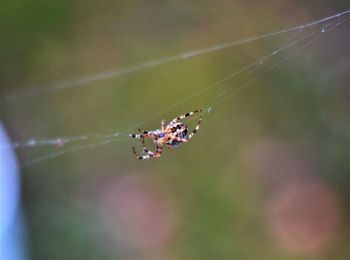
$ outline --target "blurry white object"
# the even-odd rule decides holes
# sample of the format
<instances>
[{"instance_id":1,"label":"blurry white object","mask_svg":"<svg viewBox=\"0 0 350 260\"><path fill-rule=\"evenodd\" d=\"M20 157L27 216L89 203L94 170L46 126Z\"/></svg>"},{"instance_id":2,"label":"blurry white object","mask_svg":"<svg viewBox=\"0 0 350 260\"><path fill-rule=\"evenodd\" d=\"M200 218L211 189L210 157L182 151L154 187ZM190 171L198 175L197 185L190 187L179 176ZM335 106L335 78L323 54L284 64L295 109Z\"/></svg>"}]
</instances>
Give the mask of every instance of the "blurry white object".
<instances>
[{"instance_id":1,"label":"blurry white object","mask_svg":"<svg viewBox=\"0 0 350 260\"><path fill-rule=\"evenodd\" d=\"M19 194L20 188L19 183L18 166L14 151L4 129L0 123L0 260L19 260L24 259L24 256L22 242L22 223L19 215Z\"/></svg>"}]
</instances>

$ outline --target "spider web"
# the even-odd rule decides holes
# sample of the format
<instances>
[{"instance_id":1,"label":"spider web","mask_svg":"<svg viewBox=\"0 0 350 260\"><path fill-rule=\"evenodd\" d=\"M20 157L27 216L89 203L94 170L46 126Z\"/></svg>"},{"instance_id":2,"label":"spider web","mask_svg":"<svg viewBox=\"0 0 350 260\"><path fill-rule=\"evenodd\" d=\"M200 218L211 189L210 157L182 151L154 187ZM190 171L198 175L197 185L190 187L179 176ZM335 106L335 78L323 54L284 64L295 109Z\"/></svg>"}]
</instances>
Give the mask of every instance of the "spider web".
<instances>
[{"instance_id":1,"label":"spider web","mask_svg":"<svg viewBox=\"0 0 350 260\"><path fill-rule=\"evenodd\" d=\"M345 22L350 19L350 9L343 12L305 24L236 41L220 44L210 47L183 53L147 62L124 68L102 72L97 74L53 84L30 88L29 90L6 95L0 97L0 102L9 105L37 97L55 94L67 90L75 88L82 88L93 82L134 73L180 60L188 60L201 55L239 46L265 39L272 38L281 35L287 35L288 39L281 43L269 53L258 58L254 61L235 70L210 85L204 86L199 90L182 99L178 102L162 108L158 112L151 115L132 126L120 131L114 131L103 133L84 134L76 136L63 136L45 139L39 139L33 138L20 142L15 142L9 145L0 145L1 149L3 149L11 147L15 149L32 148L44 146L51 146L57 148L55 152L49 152L43 155L33 159L26 160L20 163L21 166L27 166L35 164L71 153L94 148L112 143L131 140L127 137L131 131L140 127L152 120L160 117L188 102L195 100L204 95L210 97L210 99L201 104L204 109L203 117L211 113L218 106L246 87L251 86L253 82L258 80L327 34ZM180 114L185 111L176 112Z\"/></svg>"}]
</instances>

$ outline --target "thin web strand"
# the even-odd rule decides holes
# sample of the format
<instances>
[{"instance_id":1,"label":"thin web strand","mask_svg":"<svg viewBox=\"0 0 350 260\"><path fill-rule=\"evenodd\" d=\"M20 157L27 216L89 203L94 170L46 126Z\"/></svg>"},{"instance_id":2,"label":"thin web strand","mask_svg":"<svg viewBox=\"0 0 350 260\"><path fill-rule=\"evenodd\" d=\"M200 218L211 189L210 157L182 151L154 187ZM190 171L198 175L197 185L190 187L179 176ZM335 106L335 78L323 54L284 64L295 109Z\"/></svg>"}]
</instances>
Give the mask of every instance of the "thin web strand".
<instances>
[{"instance_id":1,"label":"thin web strand","mask_svg":"<svg viewBox=\"0 0 350 260\"><path fill-rule=\"evenodd\" d=\"M323 36L325 32L329 32L341 25L343 23L350 19L350 16L340 20L334 23L331 23L325 26L319 31L321 34L314 38L308 41L304 44L292 52L287 56L271 66L269 68L252 79L239 87L222 96L220 96L218 102L208 107L207 108L207 113L211 112L212 108L217 105L223 102L236 93L249 85L269 72L273 70L281 64L297 54L304 49ZM78 146L63 150L40 157L23 163L21 166L27 166L35 164L64 155L68 153L71 153L90 148L93 148L102 145L107 144L113 141L122 140L120 139L109 139L100 142L84 145ZM279 49L283 49L282 48L286 49L285 46ZM326 28L330 25L330 29ZM300 42L300 38L296 41ZM276 51L272 52L272 53L276 54ZM266 58L264 56L261 60ZM256 62L252 64L258 64Z\"/></svg>"},{"instance_id":2,"label":"thin web strand","mask_svg":"<svg viewBox=\"0 0 350 260\"><path fill-rule=\"evenodd\" d=\"M11 147L18 148L22 148L29 147L50 145L55 146L62 146L74 142L79 142L84 141L90 139L104 139L115 138L123 133L129 132L133 129L155 118L160 116L182 104L195 98L226 81L248 70L257 65L263 64L267 60L286 49L287 49L295 45L319 31L318 29L296 40L291 41L279 49L275 50L268 55L232 73L191 96L190 96L175 104L162 110L162 112L155 114L139 123L135 126L129 128L123 131L118 132L114 132L111 134L86 134L78 136L70 137L58 137L44 140L40 139L29 139L21 143L13 143ZM321 31L324 31L323 27L324 29L331 24L327 24L326 26L322 27ZM226 91L224 91L220 96L224 95ZM5 147L3 148L8 148L8 145Z\"/></svg>"},{"instance_id":3,"label":"thin web strand","mask_svg":"<svg viewBox=\"0 0 350 260\"><path fill-rule=\"evenodd\" d=\"M203 89L197 92L192 95L185 98L179 102L176 103L161 110L161 112L152 115L138 123L138 124L118 133L126 133L141 126L150 121L163 115L177 107L185 103L198 97L214 88L219 87L223 83L251 69L255 66L263 64L269 59L273 57L277 54L283 51L296 45L302 41L320 32L320 30L318 29L296 40L288 41L284 46L280 48L275 50L269 54L242 68L238 70L233 72Z\"/></svg>"},{"instance_id":4,"label":"thin web strand","mask_svg":"<svg viewBox=\"0 0 350 260\"><path fill-rule=\"evenodd\" d=\"M350 9L334 15L305 24L289 28L274 32L252 37L237 41L221 44L206 48L183 53L177 55L154 60L124 68L106 71L76 79L64 81L57 83L48 85L44 85L40 87L34 87L28 90L13 94L11 94L0 97L0 102L12 102L43 95L52 94L56 92L77 87L81 87L94 82L133 73L180 60L185 60L208 53L220 50L251 42L270 37L301 30L335 19L350 13Z\"/></svg>"},{"instance_id":5,"label":"thin web strand","mask_svg":"<svg viewBox=\"0 0 350 260\"><path fill-rule=\"evenodd\" d=\"M68 154L88 149L96 148L96 147L112 143L112 142L121 141L129 141L129 139L107 139L109 140L99 141L101 142L87 144L73 147L65 149L52 153L47 154L47 155L36 158L25 162L20 164L21 168L22 167L33 165L41 162Z\"/></svg>"},{"instance_id":6,"label":"thin web strand","mask_svg":"<svg viewBox=\"0 0 350 260\"><path fill-rule=\"evenodd\" d=\"M126 133L143 125L148 122L165 114L171 110L193 99L198 97L203 94L212 89L219 86L230 79L235 77L242 73L251 69L255 66L264 64L265 61L271 58L277 54L289 48L314 35L315 34L320 32L320 29L316 29L310 33L296 40L289 41L284 45L280 48L275 50L269 54L242 68L229 74L229 75L217 81L205 88L197 92L192 95L185 98L179 102L165 108L161 110L161 112L154 114L140 122L138 124L118 133ZM321 28L324 28L332 24L334 24L331 23ZM218 97L225 95L225 91Z\"/></svg>"},{"instance_id":7,"label":"thin web strand","mask_svg":"<svg viewBox=\"0 0 350 260\"><path fill-rule=\"evenodd\" d=\"M285 45L279 49L275 50L268 55L238 70L231 73L227 76L221 79L200 91L188 97L177 103L162 110L162 112L153 115L140 122L136 125L122 131L111 133L113 134L86 134L78 136L68 137L59 137L48 139L36 139L32 138L27 140L23 142L15 143L4 146L0 146L0 148L7 148L11 146L16 149L29 148L40 146L55 146L60 147L68 144L80 142L93 139L106 139L115 138L119 136L122 137L124 133L127 134L132 130L144 124L189 101L201 95L225 82L234 77L250 69L255 66L263 63L270 58L284 50L299 43L299 42L313 35L320 30L315 30L309 34L300 38L296 40L290 41Z\"/></svg>"},{"instance_id":8,"label":"thin web strand","mask_svg":"<svg viewBox=\"0 0 350 260\"><path fill-rule=\"evenodd\" d=\"M253 78L247 82L234 89L230 91L226 92L219 96L218 100L212 105L208 107L207 106L207 111L211 112L214 107L228 99L238 92L245 88L271 71L297 54L325 35L324 33L329 32L333 30L350 19L350 17L347 17L339 21L334 24L329 24L321 29L321 34L319 34L296 49L282 59L272 65L267 69ZM311 36L309 34L307 38ZM329 29L326 27L330 27ZM306 38L302 39L305 40Z\"/></svg>"}]
</instances>

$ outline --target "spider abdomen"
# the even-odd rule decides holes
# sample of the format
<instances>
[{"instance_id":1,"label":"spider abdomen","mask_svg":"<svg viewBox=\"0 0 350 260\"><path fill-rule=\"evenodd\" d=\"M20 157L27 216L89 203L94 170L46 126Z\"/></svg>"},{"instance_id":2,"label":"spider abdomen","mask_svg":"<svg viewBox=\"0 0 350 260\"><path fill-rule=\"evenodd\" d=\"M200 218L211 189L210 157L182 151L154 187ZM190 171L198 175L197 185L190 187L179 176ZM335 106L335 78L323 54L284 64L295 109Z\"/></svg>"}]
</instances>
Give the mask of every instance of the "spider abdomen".
<instances>
[{"instance_id":1,"label":"spider abdomen","mask_svg":"<svg viewBox=\"0 0 350 260\"><path fill-rule=\"evenodd\" d=\"M178 123L174 125L171 128L172 135L176 138L180 139L184 139L186 138L188 133L188 129L187 125L186 125L182 123ZM174 140L175 139L171 139L166 143L172 148L177 148L178 146L178 145L182 143L182 141Z\"/></svg>"}]
</instances>

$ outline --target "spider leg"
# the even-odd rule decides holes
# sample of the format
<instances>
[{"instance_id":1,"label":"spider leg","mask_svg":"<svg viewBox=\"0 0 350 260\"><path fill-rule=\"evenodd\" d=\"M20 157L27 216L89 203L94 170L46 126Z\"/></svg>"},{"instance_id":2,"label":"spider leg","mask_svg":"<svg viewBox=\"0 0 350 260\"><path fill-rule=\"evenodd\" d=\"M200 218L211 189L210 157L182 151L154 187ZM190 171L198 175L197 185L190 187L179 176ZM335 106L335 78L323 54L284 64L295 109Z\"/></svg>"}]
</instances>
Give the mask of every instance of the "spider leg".
<instances>
[{"instance_id":1,"label":"spider leg","mask_svg":"<svg viewBox=\"0 0 350 260\"><path fill-rule=\"evenodd\" d=\"M138 159L150 159L148 158L153 157L154 153L150 151L150 150L146 148L144 138L142 138L142 142L141 142L143 150L147 155L143 155L143 156L137 154L136 151L135 147L133 147L133 151L135 155ZM142 132L141 129L140 131ZM147 156L149 155L150 157Z\"/></svg>"},{"instance_id":2,"label":"spider leg","mask_svg":"<svg viewBox=\"0 0 350 260\"><path fill-rule=\"evenodd\" d=\"M148 154L146 155L138 155L136 151L134 145L133 147L133 152L137 159L142 160L148 159L152 156Z\"/></svg>"},{"instance_id":3,"label":"spider leg","mask_svg":"<svg viewBox=\"0 0 350 260\"><path fill-rule=\"evenodd\" d=\"M132 138L138 138L136 139L144 138L146 137L142 134L130 134L129 136Z\"/></svg>"},{"instance_id":4,"label":"spider leg","mask_svg":"<svg viewBox=\"0 0 350 260\"><path fill-rule=\"evenodd\" d=\"M171 137L170 139L176 142L188 142L189 141L188 138L181 138L175 137Z\"/></svg>"},{"instance_id":5,"label":"spider leg","mask_svg":"<svg viewBox=\"0 0 350 260\"><path fill-rule=\"evenodd\" d=\"M169 139L167 143L167 147L171 149L172 149L176 148L179 143L185 143L189 141L187 138L170 137L169 137ZM175 142L175 146L174 144Z\"/></svg>"},{"instance_id":6,"label":"spider leg","mask_svg":"<svg viewBox=\"0 0 350 260\"><path fill-rule=\"evenodd\" d=\"M153 134L154 135L152 131L142 131L141 129L137 129L142 133L140 134L131 134L129 135L130 137L139 139L142 138L152 138Z\"/></svg>"},{"instance_id":7,"label":"spider leg","mask_svg":"<svg viewBox=\"0 0 350 260\"><path fill-rule=\"evenodd\" d=\"M144 160L149 159L154 157L156 158L161 156L162 150L162 146L157 146L156 151L154 152L149 151L147 148L144 148L144 151L148 153L145 155L138 155L136 152L135 147L133 147L133 151L137 159L142 160Z\"/></svg>"},{"instance_id":8,"label":"spider leg","mask_svg":"<svg viewBox=\"0 0 350 260\"><path fill-rule=\"evenodd\" d=\"M187 139L189 140L195 135L198 130L199 130L202 119L201 115L199 118L199 122L197 124L195 128L192 132L188 137Z\"/></svg>"},{"instance_id":9,"label":"spider leg","mask_svg":"<svg viewBox=\"0 0 350 260\"><path fill-rule=\"evenodd\" d=\"M166 120L165 122L164 118L161 122L161 131L164 131L165 129Z\"/></svg>"},{"instance_id":10,"label":"spider leg","mask_svg":"<svg viewBox=\"0 0 350 260\"><path fill-rule=\"evenodd\" d=\"M146 148L144 138L142 140L142 147L144 152L148 154L153 154L153 152Z\"/></svg>"},{"instance_id":11,"label":"spider leg","mask_svg":"<svg viewBox=\"0 0 350 260\"><path fill-rule=\"evenodd\" d=\"M162 146L161 145L157 145L156 150L155 154L154 152L154 157L160 157L162 153Z\"/></svg>"},{"instance_id":12,"label":"spider leg","mask_svg":"<svg viewBox=\"0 0 350 260\"><path fill-rule=\"evenodd\" d=\"M180 120L191 116L197 113L202 111L202 109L198 109L200 110L196 110L182 115L178 117L173 119L170 123L171 124L173 124Z\"/></svg>"}]
</instances>

